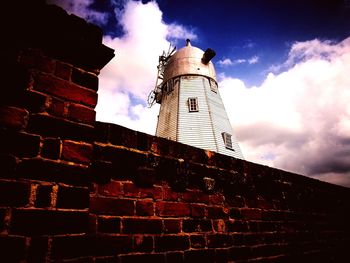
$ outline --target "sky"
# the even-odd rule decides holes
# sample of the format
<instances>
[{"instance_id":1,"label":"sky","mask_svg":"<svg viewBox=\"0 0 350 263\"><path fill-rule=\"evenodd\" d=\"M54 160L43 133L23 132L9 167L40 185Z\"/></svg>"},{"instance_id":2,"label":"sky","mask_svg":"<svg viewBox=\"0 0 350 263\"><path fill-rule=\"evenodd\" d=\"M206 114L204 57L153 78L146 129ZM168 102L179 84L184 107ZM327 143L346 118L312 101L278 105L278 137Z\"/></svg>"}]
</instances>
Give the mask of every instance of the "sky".
<instances>
[{"instance_id":1,"label":"sky","mask_svg":"<svg viewBox=\"0 0 350 263\"><path fill-rule=\"evenodd\" d=\"M309 176L321 180L350 187L350 0L210 0L206 1L180 0L139 1L131 0L48 0L62 7L69 13L73 13L101 27L104 33L103 43L115 50L115 57L101 70L98 95L97 120L114 123L153 135L155 132L159 105L147 108L147 96L154 87L157 73L158 56L172 44L179 49L183 47L187 38L191 39L191 44L204 50L211 48L217 52L213 60L216 69L219 90L235 134L246 160Z\"/></svg>"}]
</instances>

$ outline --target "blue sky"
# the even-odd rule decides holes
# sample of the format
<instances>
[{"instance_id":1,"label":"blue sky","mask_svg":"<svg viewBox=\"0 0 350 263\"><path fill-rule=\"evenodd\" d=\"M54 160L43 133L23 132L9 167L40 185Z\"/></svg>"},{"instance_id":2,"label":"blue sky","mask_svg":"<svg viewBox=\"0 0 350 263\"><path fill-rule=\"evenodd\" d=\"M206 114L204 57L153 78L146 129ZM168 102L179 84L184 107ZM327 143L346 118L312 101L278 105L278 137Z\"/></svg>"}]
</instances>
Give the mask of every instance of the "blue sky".
<instances>
[{"instance_id":1,"label":"blue sky","mask_svg":"<svg viewBox=\"0 0 350 263\"><path fill-rule=\"evenodd\" d=\"M157 70L158 56L172 44L180 48L184 46L186 38L190 38L192 44L204 50L209 47L215 50L217 54L213 61L216 67L219 89L230 120L244 155L247 160L290 171L338 184L350 186L350 80L348 76L350 71L350 0L256 0L228 1L160 0L156 1L110 0L48 0L61 6L69 13L73 13L99 25L104 31L104 44L114 49L116 56L101 72L97 108L97 120L114 123L151 134L155 133L159 105L148 108L146 102L148 93L154 88Z\"/></svg>"}]
</instances>

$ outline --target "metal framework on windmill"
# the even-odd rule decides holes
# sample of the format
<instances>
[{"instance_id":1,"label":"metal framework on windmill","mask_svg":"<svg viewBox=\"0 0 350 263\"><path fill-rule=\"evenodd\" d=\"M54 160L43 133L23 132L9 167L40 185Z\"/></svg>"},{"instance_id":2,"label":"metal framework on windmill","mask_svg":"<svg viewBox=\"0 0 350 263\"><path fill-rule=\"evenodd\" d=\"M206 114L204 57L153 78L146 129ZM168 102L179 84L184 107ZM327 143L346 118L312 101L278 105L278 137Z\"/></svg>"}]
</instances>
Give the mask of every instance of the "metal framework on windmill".
<instances>
[{"instance_id":1,"label":"metal framework on windmill","mask_svg":"<svg viewBox=\"0 0 350 263\"><path fill-rule=\"evenodd\" d=\"M161 56L159 56L159 63L157 67L158 73L157 71L157 76L154 90L151 91L148 97L148 108L152 107L155 103L161 103L162 93L162 87L164 76L164 71L167 64L170 58L174 53L176 50L176 46L172 46L171 43L167 52L163 51Z\"/></svg>"}]
</instances>

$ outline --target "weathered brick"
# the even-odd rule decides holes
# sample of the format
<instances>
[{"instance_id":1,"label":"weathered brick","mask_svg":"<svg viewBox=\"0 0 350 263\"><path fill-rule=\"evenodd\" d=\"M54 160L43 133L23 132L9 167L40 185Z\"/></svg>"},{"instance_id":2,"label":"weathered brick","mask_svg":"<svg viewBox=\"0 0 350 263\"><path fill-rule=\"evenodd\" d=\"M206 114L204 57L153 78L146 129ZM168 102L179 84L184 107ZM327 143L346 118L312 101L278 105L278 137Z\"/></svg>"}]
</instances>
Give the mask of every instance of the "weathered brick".
<instances>
[{"instance_id":1,"label":"weathered brick","mask_svg":"<svg viewBox=\"0 0 350 263\"><path fill-rule=\"evenodd\" d=\"M163 187L163 199L167 201L179 201L182 197L182 193L174 191L172 188L168 187Z\"/></svg>"},{"instance_id":2,"label":"weathered brick","mask_svg":"<svg viewBox=\"0 0 350 263\"><path fill-rule=\"evenodd\" d=\"M54 138L45 138L43 142L43 143L40 154L42 157L50 159L58 159L60 158L61 150L61 140Z\"/></svg>"},{"instance_id":3,"label":"weathered brick","mask_svg":"<svg viewBox=\"0 0 350 263\"><path fill-rule=\"evenodd\" d=\"M123 254L128 253L132 251L132 237L130 236L115 236L103 235L99 235L94 238L94 241L93 246L96 256L107 256L119 254Z\"/></svg>"},{"instance_id":4,"label":"weathered brick","mask_svg":"<svg viewBox=\"0 0 350 263\"><path fill-rule=\"evenodd\" d=\"M199 217L197 218L202 218L206 216L206 208L205 210L206 206L205 205L193 204L191 206L191 216L196 218Z\"/></svg>"},{"instance_id":5,"label":"weathered brick","mask_svg":"<svg viewBox=\"0 0 350 263\"><path fill-rule=\"evenodd\" d=\"M90 200L90 211L93 213L99 214L120 215L134 215L135 205L134 201L133 200L123 199L118 199L103 197L91 197Z\"/></svg>"},{"instance_id":6,"label":"weathered brick","mask_svg":"<svg viewBox=\"0 0 350 263\"><path fill-rule=\"evenodd\" d=\"M137 201L136 204L136 214L142 216L150 216L154 215L154 203L153 201L143 200L141 201Z\"/></svg>"},{"instance_id":7,"label":"weathered brick","mask_svg":"<svg viewBox=\"0 0 350 263\"><path fill-rule=\"evenodd\" d=\"M49 207L51 206L51 202L52 186L50 185L39 185L37 188L36 192L35 207L43 208L44 207Z\"/></svg>"},{"instance_id":8,"label":"weathered brick","mask_svg":"<svg viewBox=\"0 0 350 263\"><path fill-rule=\"evenodd\" d=\"M96 91L98 90L98 77L95 75L88 72L83 71L75 68L74 67L72 73L71 78L72 82L89 89Z\"/></svg>"},{"instance_id":9,"label":"weathered brick","mask_svg":"<svg viewBox=\"0 0 350 263\"><path fill-rule=\"evenodd\" d=\"M87 231L88 223L88 215L86 212L64 211L47 210L25 209L15 210L12 213L12 219L10 232L15 234L30 235L60 234L79 233L83 233Z\"/></svg>"},{"instance_id":10,"label":"weathered brick","mask_svg":"<svg viewBox=\"0 0 350 263\"><path fill-rule=\"evenodd\" d=\"M197 203L208 203L209 201L209 195L202 192L203 191L193 190L187 190L187 191L183 193L183 197L182 197L184 201L188 202Z\"/></svg>"},{"instance_id":11,"label":"weathered brick","mask_svg":"<svg viewBox=\"0 0 350 263\"><path fill-rule=\"evenodd\" d=\"M206 245L206 241L204 235L192 235L190 236L191 248L204 248Z\"/></svg>"},{"instance_id":12,"label":"weathered brick","mask_svg":"<svg viewBox=\"0 0 350 263\"><path fill-rule=\"evenodd\" d=\"M90 125L94 125L96 116L96 114L95 110L89 107L84 106L79 104L71 103L68 108L68 118L73 121Z\"/></svg>"},{"instance_id":13,"label":"weathered brick","mask_svg":"<svg viewBox=\"0 0 350 263\"><path fill-rule=\"evenodd\" d=\"M100 232L109 233L120 233L121 228L120 223L120 218L113 217L107 216L109 217L103 216L105 217L98 217L98 226L97 230Z\"/></svg>"},{"instance_id":14,"label":"weathered brick","mask_svg":"<svg viewBox=\"0 0 350 263\"><path fill-rule=\"evenodd\" d=\"M162 221L161 219L151 219L131 218L125 218L122 220L123 230L122 228L123 233L128 233L128 234L132 233L139 234L146 234L144 233L153 234L158 234L162 233L163 228Z\"/></svg>"},{"instance_id":15,"label":"weathered brick","mask_svg":"<svg viewBox=\"0 0 350 263\"><path fill-rule=\"evenodd\" d=\"M229 259L232 260L244 260L249 258L251 254L250 247L246 246L236 246L238 247L233 247L229 248Z\"/></svg>"},{"instance_id":16,"label":"weathered brick","mask_svg":"<svg viewBox=\"0 0 350 263\"><path fill-rule=\"evenodd\" d=\"M193 262L210 263L215 261L214 256L215 258L215 251L213 250L205 249L201 249L199 250L193 250L185 251L184 257L185 259L184 263L185 262L189 262L187 263Z\"/></svg>"},{"instance_id":17,"label":"weathered brick","mask_svg":"<svg viewBox=\"0 0 350 263\"><path fill-rule=\"evenodd\" d=\"M165 263L165 259L164 254L134 254L130 255L126 255L120 256L121 261L119 262L124 263L137 263L144 262L161 263Z\"/></svg>"},{"instance_id":18,"label":"weathered brick","mask_svg":"<svg viewBox=\"0 0 350 263\"><path fill-rule=\"evenodd\" d=\"M166 233L180 233L181 231L181 220L179 219L165 219L163 220L164 228L163 232Z\"/></svg>"},{"instance_id":19,"label":"weathered brick","mask_svg":"<svg viewBox=\"0 0 350 263\"><path fill-rule=\"evenodd\" d=\"M59 186L57 194L57 202L56 206L59 208L70 208L81 209L88 208L89 206L89 192L88 188L77 187L73 187Z\"/></svg>"},{"instance_id":20,"label":"weathered brick","mask_svg":"<svg viewBox=\"0 0 350 263\"><path fill-rule=\"evenodd\" d=\"M177 236L169 235L166 235L162 236L156 236L155 239L155 251L168 251L185 250L189 249L190 245L189 238L188 236Z\"/></svg>"},{"instance_id":21,"label":"weathered brick","mask_svg":"<svg viewBox=\"0 0 350 263\"><path fill-rule=\"evenodd\" d=\"M25 251L26 241L24 237L12 236L0 236L1 257L4 262L19 262L24 259L25 255Z\"/></svg>"},{"instance_id":22,"label":"weathered brick","mask_svg":"<svg viewBox=\"0 0 350 263\"><path fill-rule=\"evenodd\" d=\"M48 250L48 237L43 237L35 236L30 238L30 245L28 251L27 261L35 263L36 262L45 262L47 256Z\"/></svg>"},{"instance_id":23,"label":"weathered brick","mask_svg":"<svg viewBox=\"0 0 350 263\"><path fill-rule=\"evenodd\" d=\"M55 75L58 77L69 81L71 77L72 71L72 66L70 64L64 63L60 61L56 61Z\"/></svg>"},{"instance_id":24,"label":"weathered brick","mask_svg":"<svg viewBox=\"0 0 350 263\"><path fill-rule=\"evenodd\" d=\"M125 146L131 148L136 148L137 144L137 132L135 131L119 125L113 124L111 124L110 127L109 141L113 144L116 145L120 145Z\"/></svg>"},{"instance_id":25,"label":"weathered brick","mask_svg":"<svg viewBox=\"0 0 350 263\"><path fill-rule=\"evenodd\" d=\"M35 90L44 92L70 101L84 104L88 106L95 107L97 103L97 92L79 86L51 75L43 74L39 74L35 77L34 88Z\"/></svg>"},{"instance_id":26,"label":"weathered brick","mask_svg":"<svg viewBox=\"0 0 350 263\"><path fill-rule=\"evenodd\" d=\"M27 205L29 203L30 189L30 184L22 182L2 181L1 179L0 184L0 206L10 206L19 207Z\"/></svg>"},{"instance_id":27,"label":"weathered brick","mask_svg":"<svg viewBox=\"0 0 350 263\"><path fill-rule=\"evenodd\" d=\"M99 184L98 187L98 192L100 195L109 196L120 196L122 193L121 182L115 181L110 181L109 183L103 184Z\"/></svg>"},{"instance_id":28,"label":"weathered brick","mask_svg":"<svg viewBox=\"0 0 350 263\"><path fill-rule=\"evenodd\" d=\"M88 168L80 165L62 163L58 163L54 161L48 160L38 159L30 159L22 160L19 164L16 175L21 178L29 178L43 181L56 182L62 182L67 184L76 185L87 185L89 177L88 176L89 172Z\"/></svg>"},{"instance_id":29,"label":"weathered brick","mask_svg":"<svg viewBox=\"0 0 350 263\"><path fill-rule=\"evenodd\" d=\"M40 146L40 138L41 137L25 133L2 130L0 132L0 138L1 152L6 153L10 153L15 155L19 157L33 157L38 155Z\"/></svg>"},{"instance_id":30,"label":"weathered brick","mask_svg":"<svg viewBox=\"0 0 350 263\"><path fill-rule=\"evenodd\" d=\"M229 247L233 245L233 241L231 236L228 234L210 234L208 235L207 236L207 241L208 247L214 248L225 247Z\"/></svg>"},{"instance_id":31,"label":"weathered brick","mask_svg":"<svg viewBox=\"0 0 350 263\"><path fill-rule=\"evenodd\" d=\"M28 90L24 91L20 98L20 103L31 113L37 113L45 111L47 107L48 97L47 95L37 92L33 90Z\"/></svg>"},{"instance_id":32,"label":"weathered brick","mask_svg":"<svg viewBox=\"0 0 350 263\"><path fill-rule=\"evenodd\" d=\"M48 137L59 137L63 139L68 139L82 141L92 141L93 137L93 127L84 124L80 124L66 120L55 117L42 114L35 114L30 116L28 130L33 133Z\"/></svg>"},{"instance_id":33,"label":"weathered brick","mask_svg":"<svg viewBox=\"0 0 350 263\"><path fill-rule=\"evenodd\" d=\"M94 254L91 238L85 235L81 235L79 236L58 236L52 238L51 251L51 258L55 260L64 259L75 258Z\"/></svg>"},{"instance_id":34,"label":"weathered brick","mask_svg":"<svg viewBox=\"0 0 350 263\"><path fill-rule=\"evenodd\" d=\"M138 235L134 235L133 238L133 250L139 252L152 252L153 250L153 237L151 236Z\"/></svg>"},{"instance_id":35,"label":"weathered brick","mask_svg":"<svg viewBox=\"0 0 350 263\"><path fill-rule=\"evenodd\" d=\"M170 252L166 253L166 262L168 263L172 263L183 262L184 258L182 257L184 257L183 252Z\"/></svg>"},{"instance_id":36,"label":"weathered brick","mask_svg":"<svg viewBox=\"0 0 350 263\"><path fill-rule=\"evenodd\" d=\"M65 117L66 113L66 105L67 103L62 99L54 98L52 97L48 99L47 98L46 109L47 107L46 111L51 115L59 117Z\"/></svg>"},{"instance_id":37,"label":"weathered brick","mask_svg":"<svg viewBox=\"0 0 350 263\"><path fill-rule=\"evenodd\" d=\"M32 69L36 69L47 73L51 73L54 71L55 65L55 61L52 59L43 55L42 51L35 49L30 49L32 50L28 50L21 55L20 59L20 63L26 67Z\"/></svg>"},{"instance_id":38,"label":"weathered brick","mask_svg":"<svg viewBox=\"0 0 350 263\"><path fill-rule=\"evenodd\" d=\"M0 231L1 233L3 229L4 230L6 224L5 221L6 216L7 212L7 209L4 208L0 208Z\"/></svg>"},{"instance_id":39,"label":"weathered brick","mask_svg":"<svg viewBox=\"0 0 350 263\"><path fill-rule=\"evenodd\" d=\"M225 221L221 219L217 219L219 220L213 220L213 226L215 231L218 232L225 232L226 228L225 230Z\"/></svg>"},{"instance_id":40,"label":"weathered brick","mask_svg":"<svg viewBox=\"0 0 350 263\"><path fill-rule=\"evenodd\" d=\"M215 194L209 195L209 204L212 205L222 205L224 201L225 198L224 197L222 194L217 193Z\"/></svg>"},{"instance_id":41,"label":"weathered brick","mask_svg":"<svg viewBox=\"0 0 350 263\"><path fill-rule=\"evenodd\" d=\"M5 178L10 178L14 177L17 166L18 161L16 157L10 154L1 154L0 152L0 167L2 167L2 171L0 175L0 177Z\"/></svg>"},{"instance_id":42,"label":"weathered brick","mask_svg":"<svg viewBox=\"0 0 350 263\"><path fill-rule=\"evenodd\" d=\"M190 233L193 232L209 232L213 230L211 220L205 219L185 219L187 220L183 220L183 231L186 232Z\"/></svg>"},{"instance_id":43,"label":"weathered brick","mask_svg":"<svg viewBox=\"0 0 350 263\"><path fill-rule=\"evenodd\" d=\"M156 211L157 215L162 216L172 216L176 217L189 216L191 212L191 210L190 205L185 203L167 202L159 202L157 203L156 204Z\"/></svg>"},{"instance_id":44,"label":"weathered brick","mask_svg":"<svg viewBox=\"0 0 350 263\"><path fill-rule=\"evenodd\" d=\"M92 158L93 148L91 144L90 144L79 142L65 140L64 142L63 140L62 154L62 158L68 161L71 161L81 163L90 163Z\"/></svg>"},{"instance_id":45,"label":"weathered brick","mask_svg":"<svg viewBox=\"0 0 350 263\"><path fill-rule=\"evenodd\" d=\"M245 221L235 220L228 220L230 221L226 221L226 230L229 232L243 232L248 231L248 226L246 222Z\"/></svg>"},{"instance_id":46,"label":"weathered brick","mask_svg":"<svg viewBox=\"0 0 350 263\"><path fill-rule=\"evenodd\" d=\"M211 207L207 207L208 214L208 218L217 219L224 219L229 217L229 209L225 207L219 206L209 206Z\"/></svg>"},{"instance_id":47,"label":"weathered brick","mask_svg":"<svg viewBox=\"0 0 350 263\"><path fill-rule=\"evenodd\" d=\"M250 208L248 209L242 209L240 210L242 217L246 219L253 220L261 219L262 215L262 210L260 209L254 209Z\"/></svg>"},{"instance_id":48,"label":"weathered brick","mask_svg":"<svg viewBox=\"0 0 350 263\"><path fill-rule=\"evenodd\" d=\"M29 114L28 111L20 108L2 105L0 107L0 123L1 127L18 130L24 129L27 125L28 119Z\"/></svg>"}]
</instances>

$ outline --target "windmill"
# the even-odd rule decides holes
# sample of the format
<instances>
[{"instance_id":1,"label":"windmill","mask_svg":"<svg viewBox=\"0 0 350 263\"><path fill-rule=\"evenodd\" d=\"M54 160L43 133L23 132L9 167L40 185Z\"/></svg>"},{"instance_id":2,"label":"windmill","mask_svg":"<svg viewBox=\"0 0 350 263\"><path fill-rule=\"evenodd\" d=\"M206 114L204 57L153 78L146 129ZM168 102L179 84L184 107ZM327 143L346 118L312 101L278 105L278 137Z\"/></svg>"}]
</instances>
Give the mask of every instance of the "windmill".
<instances>
[{"instance_id":1,"label":"windmill","mask_svg":"<svg viewBox=\"0 0 350 263\"><path fill-rule=\"evenodd\" d=\"M161 102L162 92L162 88L161 88L164 76L164 71L167 64L170 58L176 50L176 46L173 46L170 44L167 52L163 51L161 56L159 56L159 63L157 67L158 72L157 73L157 77L155 87L149 94L148 99L148 108L152 107L155 103L159 103Z\"/></svg>"}]
</instances>

